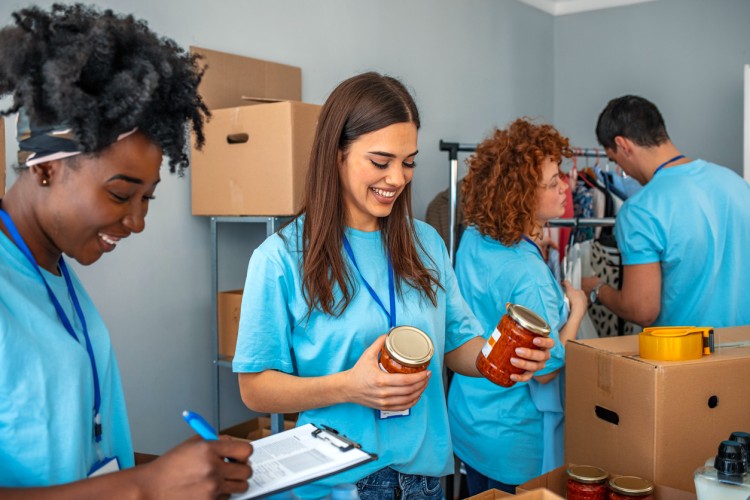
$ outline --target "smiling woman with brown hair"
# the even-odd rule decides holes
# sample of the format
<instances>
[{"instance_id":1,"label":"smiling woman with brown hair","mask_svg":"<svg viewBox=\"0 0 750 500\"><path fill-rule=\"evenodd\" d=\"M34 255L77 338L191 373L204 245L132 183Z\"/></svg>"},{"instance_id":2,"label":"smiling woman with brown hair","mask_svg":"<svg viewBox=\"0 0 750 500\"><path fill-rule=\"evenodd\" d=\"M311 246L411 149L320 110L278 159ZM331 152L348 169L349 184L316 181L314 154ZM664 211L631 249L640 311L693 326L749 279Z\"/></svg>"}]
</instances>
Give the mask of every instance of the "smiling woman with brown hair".
<instances>
[{"instance_id":1,"label":"smiling woman with brown hair","mask_svg":"<svg viewBox=\"0 0 750 500\"><path fill-rule=\"evenodd\" d=\"M142 21L87 7L55 5L47 12L34 7L14 13L15 25L0 30L0 94L13 94L13 105L2 114L18 112L19 176L0 203L0 447L0 498L209 498L245 490L251 469L246 463L252 448L245 442L190 440L147 465L133 468L134 458L121 382L109 335L95 306L63 255L88 266L115 249L120 240L145 229L145 218L159 180L163 153L169 157L170 171L181 170L188 166L186 124L191 126L201 144L202 126L207 110L196 91L202 73L195 60L170 41L158 38ZM225 463L225 456L241 463Z\"/></svg>"},{"instance_id":2,"label":"smiling woman with brown hair","mask_svg":"<svg viewBox=\"0 0 750 500\"><path fill-rule=\"evenodd\" d=\"M416 104L404 85L394 78L371 72L357 75L341 83L326 100L319 119L310 162L303 210L292 222L257 248L250 258L233 367L238 374L243 401L256 412L300 413L299 423L327 424L379 456L377 460L319 482L298 494L318 498L326 494L325 485L356 481L361 499L420 498L443 498L438 478L453 471L442 374L444 365L467 375L480 376L474 362L485 341L477 335L480 329L460 295L446 249L439 235L427 225L414 219L411 212L411 182L417 170L419 116ZM379 366L378 356L389 329L400 326L421 330L435 348L427 370L412 373L388 373ZM518 379L525 380L542 367L552 343L546 339L521 353L515 365L526 371Z\"/></svg>"}]
</instances>

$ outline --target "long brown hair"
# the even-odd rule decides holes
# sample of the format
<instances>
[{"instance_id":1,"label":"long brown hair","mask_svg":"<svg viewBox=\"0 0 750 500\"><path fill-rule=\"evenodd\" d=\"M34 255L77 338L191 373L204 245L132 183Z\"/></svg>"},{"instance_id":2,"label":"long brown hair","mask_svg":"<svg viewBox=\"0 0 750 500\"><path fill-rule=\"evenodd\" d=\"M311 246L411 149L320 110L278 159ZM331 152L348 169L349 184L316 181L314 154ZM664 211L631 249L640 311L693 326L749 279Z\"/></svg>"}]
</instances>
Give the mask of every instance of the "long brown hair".
<instances>
[{"instance_id":1,"label":"long brown hair","mask_svg":"<svg viewBox=\"0 0 750 500\"><path fill-rule=\"evenodd\" d=\"M343 192L338 165L339 153L346 155L351 144L361 136L397 123L413 123L418 129L420 125L418 110L412 97L402 83L394 78L369 71L341 82L327 99L321 111L311 154L303 204L300 214L304 214L302 279L305 298L309 311L317 308L331 315L341 315L352 299L355 282L342 254L345 219ZM408 183L395 202L391 214L378 220L384 246L391 256L398 293L401 294L403 281L417 289L435 305L437 304L437 288L441 286L436 271L427 269L416 249L424 250L415 230L411 205L411 183ZM343 296L336 302L334 290L337 285Z\"/></svg>"},{"instance_id":2,"label":"long brown hair","mask_svg":"<svg viewBox=\"0 0 750 500\"><path fill-rule=\"evenodd\" d=\"M518 118L505 130L496 130L477 147L476 153L467 159L468 171L461 184L464 197L464 220L469 225L473 225L481 234L489 236L507 246L517 244L528 227L533 225L538 200L537 189L542 179L541 163L551 155L557 163L572 155L568 139L560 134L553 126L546 124L535 124L525 118Z\"/></svg>"}]
</instances>

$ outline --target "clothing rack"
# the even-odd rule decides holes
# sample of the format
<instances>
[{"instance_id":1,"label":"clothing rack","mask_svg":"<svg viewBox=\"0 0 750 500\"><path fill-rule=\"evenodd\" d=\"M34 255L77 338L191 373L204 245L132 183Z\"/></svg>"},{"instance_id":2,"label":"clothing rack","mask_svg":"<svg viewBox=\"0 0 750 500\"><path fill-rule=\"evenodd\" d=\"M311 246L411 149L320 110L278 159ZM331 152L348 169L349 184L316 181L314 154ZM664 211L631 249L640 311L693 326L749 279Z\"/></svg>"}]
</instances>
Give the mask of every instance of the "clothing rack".
<instances>
[{"instance_id":1,"label":"clothing rack","mask_svg":"<svg viewBox=\"0 0 750 500\"><path fill-rule=\"evenodd\" d=\"M458 152L475 152L478 144L468 143L448 142L441 139L439 143L440 151L448 152L449 158L449 173L450 177L449 184L449 253L451 264L455 262L455 235L457 204L458 158ZM614 225L615 218L588 218L558 219L550 221L550 226L557 227L601 227ZM606 153L602 149L596 148L570 148L575 157L595 158L606 157Z\"/></svg>"}]
</instances>

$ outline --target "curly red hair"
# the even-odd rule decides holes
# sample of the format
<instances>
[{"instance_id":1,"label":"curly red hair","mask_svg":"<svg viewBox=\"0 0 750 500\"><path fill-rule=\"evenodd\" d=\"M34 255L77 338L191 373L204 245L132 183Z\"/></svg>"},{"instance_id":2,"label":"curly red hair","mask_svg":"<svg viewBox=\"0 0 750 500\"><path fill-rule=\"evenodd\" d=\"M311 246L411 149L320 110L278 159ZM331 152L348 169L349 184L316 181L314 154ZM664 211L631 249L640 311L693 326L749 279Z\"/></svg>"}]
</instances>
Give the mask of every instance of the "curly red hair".
<instances>
[{"instance_id":1,"label":"curly red hair","mask_svg":"<svg viewBox=\"0 0 750 500\"><path fill-rule=\"evenodd\" d=\"M526 118L518 118L505 130L497 129L477 147L476 153L467 159L468 171L462 182L462 191L464 195L464 220L467 225L473 225L482 234L499 241L506 246L517 244L526 230L534 224L537 201L537 188L542 182L542 161L551 156L559 165L564 157L572 157L568 139L560 134L553 126L546 124L535 124Z\"/></svg>"}]
</instances>

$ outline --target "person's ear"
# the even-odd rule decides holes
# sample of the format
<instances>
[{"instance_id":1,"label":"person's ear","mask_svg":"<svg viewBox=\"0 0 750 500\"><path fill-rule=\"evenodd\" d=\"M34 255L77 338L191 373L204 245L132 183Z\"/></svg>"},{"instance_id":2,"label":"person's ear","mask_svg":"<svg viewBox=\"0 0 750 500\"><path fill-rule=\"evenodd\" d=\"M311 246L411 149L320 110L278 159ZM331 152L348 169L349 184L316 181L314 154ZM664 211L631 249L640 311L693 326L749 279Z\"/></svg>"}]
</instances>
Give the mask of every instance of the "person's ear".
<instances>
[{"instance_id":1,"label":"person's ear","mask_svg":"<svg viewBox=\"0 0 750 500\"><path fill-rule=\"evenodd\" d=\"M615 151L624 154L629 157L632 153L632 148L633 144L632 141L625 137L621 136L615 136L614 140L616 148Z\"/></svg>"},{"instance_id":2,"label":"person's ear","mask_svg":"<svg viewBox=\"0 0 750 500\"><path fill-rule=\"evenodd\" d=\"M55 168L52 162L44 162L39 164L33 165L29 167L30 173L34 177L37 184L42 187L48 187L51 183L55 173Z\"/></svg>"}]
</instances>

